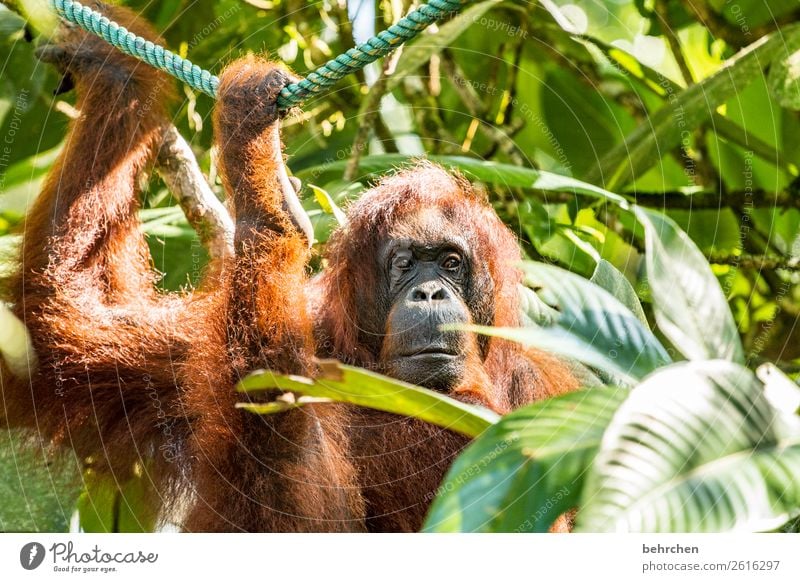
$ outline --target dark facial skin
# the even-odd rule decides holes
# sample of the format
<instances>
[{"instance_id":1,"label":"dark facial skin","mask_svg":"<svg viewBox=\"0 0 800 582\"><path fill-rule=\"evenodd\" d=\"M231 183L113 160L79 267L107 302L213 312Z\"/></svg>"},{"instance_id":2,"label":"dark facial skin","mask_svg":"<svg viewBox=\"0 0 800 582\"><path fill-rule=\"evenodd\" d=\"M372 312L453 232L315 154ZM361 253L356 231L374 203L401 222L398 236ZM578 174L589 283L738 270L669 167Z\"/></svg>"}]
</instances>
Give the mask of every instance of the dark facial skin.
<instances>
[{"instance_id":1,"label":"dark facial skin","mask_svg":"<svg viewBox=\"0 0 800 582\"><path fill-rule=\"evenodd\" d=\"M469 255L465 247L456 240L446 238L432 242L398 238L389 240L384 246L381 258L384 270L384 281L391 303L381 357L388 374L399 379L436 390L447 391L456 386L463 377L470 346L467 334L455 331L440 331L440 326L447 324L462 324L471 322L470 312L465 302L465 289L470 273Z\"/></svg>"}]
</instances>

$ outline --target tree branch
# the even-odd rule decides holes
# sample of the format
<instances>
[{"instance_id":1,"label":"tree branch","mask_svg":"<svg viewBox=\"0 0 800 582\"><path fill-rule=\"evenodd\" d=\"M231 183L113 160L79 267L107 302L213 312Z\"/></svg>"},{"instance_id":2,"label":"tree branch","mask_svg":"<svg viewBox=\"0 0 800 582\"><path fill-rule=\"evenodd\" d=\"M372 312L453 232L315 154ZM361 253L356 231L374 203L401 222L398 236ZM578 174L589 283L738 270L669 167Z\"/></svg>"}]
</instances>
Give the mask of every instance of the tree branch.
<instances>
[{"instance_id":1,"label":"tree branch","mask_svg":"<svg viewBox=\"0 0 800 582\"><path fill-rule=\"evenodd\" d=\"M744 269L752 269L760 271L767 270L776 270L780 269L794 271L800 271L800 257L779 257L747 254L735 255L731 253L713 253L708 256L709 263L733 266Z\"/></svg>"},{"instance_id":2,"label":"tree branch","mask_svg":"<svg viewBox=\"0 0 800 582\"><path fill-rule=\"evenodd\" d=\"M661 22L662 31L667 40L668 44L678 66L686 86L692 85L694 81L691 71L684 57L676 31L672 27L669 17L669 13L666 0L655 0L655 12L658 18Z\"/></svg>"},{"instance_id":3,"label":"tree branch","mask_svg":"<svg viewBox=\"0 0 800 582\"><path fill-rule=\"evenodd\" d=\"M681 192L645 193L641 192L625 194L638 204L643 206L661 208L702 210L707 209L718 209L728 207L779 208L789 209L794 208L800 208L800 197L789 191L771 192L761 189L734 191L725 193L715 192L687 194Z\"/></svg>"},{"instance_id":4,"label":"tree branch","mask_svg":"<svg viewBox=\"0 0 800 582\"><path fill-rule=\"evenodd\" d=\"M790 191L783 191L775 193L759 189L748 191L736 191L725 193L712 193L700 192L693 194L688 194L678 191L654 192L635 192L623 193L624 196L639 205L652 208L691 210L717 210L728 207L735 208L741 207L762 208L800 209L800 195L794 194ZM531 191L546 203L551 204L564 203L574 201L576 196L584 196L580 193L558 192L533 189Z\"/></svg>"},{"instance_id":5,"label":"tree branch","mask_svg":"<svg viewBox=\"0 0 800 582\"><path fill-rule=\"evenodd\" d=\"M233 254L233 242L234 226L231 216L223 204L215 195L208 184L189 145L172 124L164 132L164 138L156 160L156 169L183 210L188 222L197 233L203 246L207 249L212 260L222 259Z\"/></svg>"}]
</instances>

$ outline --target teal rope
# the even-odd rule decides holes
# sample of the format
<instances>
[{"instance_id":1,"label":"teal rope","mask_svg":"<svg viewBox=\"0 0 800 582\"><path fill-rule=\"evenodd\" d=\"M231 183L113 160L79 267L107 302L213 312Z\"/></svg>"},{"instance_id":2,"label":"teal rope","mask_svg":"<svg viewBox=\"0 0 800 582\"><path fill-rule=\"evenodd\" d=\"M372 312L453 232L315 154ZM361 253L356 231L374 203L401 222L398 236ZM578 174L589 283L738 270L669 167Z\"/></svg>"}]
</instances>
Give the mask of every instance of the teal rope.
<instances>
[{"instance_id":1,"label":"teal rope","mask_svg":"<svg viewBox=\"0 0 800 582\"><path fill-rule=\"evenodd\" d=\"M430 0L384 31L331 60L299 81L283 88L277 102L280 109L287 109L303 102L310 96L320 93L344 77L387 55L400 45L413 38L428 26L444 17L461 9L469 0ZM216 99L219 85L219 78L172 52L127 30L96 11L73 0L52 0L55 9L60 16L87 31L99 36L123 52L136 58L175 77L191 87Z\"/></svg>"}]
</instances>

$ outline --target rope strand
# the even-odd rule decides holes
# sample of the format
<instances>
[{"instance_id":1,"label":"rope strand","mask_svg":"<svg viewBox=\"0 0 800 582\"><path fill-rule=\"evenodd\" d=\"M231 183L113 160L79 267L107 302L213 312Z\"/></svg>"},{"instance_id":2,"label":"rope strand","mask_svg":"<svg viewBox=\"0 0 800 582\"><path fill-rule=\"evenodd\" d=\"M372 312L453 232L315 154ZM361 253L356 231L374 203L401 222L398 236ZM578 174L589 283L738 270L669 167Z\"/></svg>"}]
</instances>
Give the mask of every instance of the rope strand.
<instances>
[{"instance_id":1,"label":"rope strand","mask_svg":"<svg viewBox=\"0 0 800 582\"><path fill-rule=\"evenodd\" d=\"M458 12L469 0L430 0L384 31L329 61L298 82L284 87L277 101L279 108L286 109L301 104L310 96L319 94L346 76L385 56L435 22L448 15ZM61 17L102 38L121 51L169 74L193 88L216 99L219 83L219 78L182 57L131 32L110 20L102 14L73 0L52 0L54 8Z\"/></svg>"}]
</instances>

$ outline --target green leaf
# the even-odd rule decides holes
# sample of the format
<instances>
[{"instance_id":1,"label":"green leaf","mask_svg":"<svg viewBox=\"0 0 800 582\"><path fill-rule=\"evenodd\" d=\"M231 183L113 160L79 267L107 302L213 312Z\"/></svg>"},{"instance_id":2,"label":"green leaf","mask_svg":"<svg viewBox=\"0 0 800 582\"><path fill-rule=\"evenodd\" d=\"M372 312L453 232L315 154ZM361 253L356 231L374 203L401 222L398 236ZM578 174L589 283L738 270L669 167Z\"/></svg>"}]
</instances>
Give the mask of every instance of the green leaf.
<instances>
[{"instance_id":1,"label":"green leaf","mask_svg":"<svg viewBox=\"0 0 800 582\"><path fill-rule=\"evenodd\" d=\"M629 53L617 47L604 43L597 39L583 36L582 39L599 49L613 64L653 93L664 99L681 91L681 87L671 81L662 74L639 61ZM787 160L785 154L773 145L767 143L737 123L715 111L712 115L710 125L715 136L725 139L751 151L766 161L777 165L793 175L797 175L798 171L797 166Z\"/></svg>"},{"instance_id":2,"label":"green leaf","mask_svg":"<svg viewBox=\"0 0 800 582\"><path fill-rule=\"evenodd\" d=\"M619 409L607 429L585 485L578 529L585 532L710 532L759 531L775 529L800 512L800 436L780 433L775 413L753 373L742 366L722 360L676 364L654 374L637 387Z\"/></svg>"},{"instance_id":3,"label":"green leaf","mask_svg":"<svg viewBox=\"0 0 800 582\"><path fill-rule=\"evenodd\" d=\"M448 473L431 508L424 527L427 532L545 532L558 516L576 505L582 489L585 471L599 446L604 431L616 409L627 395L626 391L613 388L602 388L572 393L528 406L506 416L477 439L458 457Z\"/></svg>"},{"instance_id":4,"label":"green leaf","mask_svg":"<svg viewBox=\"0 0 800 582\"><path fill-rule=\"evenodd\" d=\"M590 280L610 293L631 311L645 326L649 326L641 304L637 295L633 287L625 276L610 263L604 259L600 259Z\"/></svg>"},{"instance_id":5,"label":"green leaf","mask_svg":"<svg viewBox=\"0 0 800 582\"><path fill-rule=\"evenodd\" d=\"M41 190L44 181L52 166L61 150L60 146L31 156L12 164L4 174L3 188L0 192L0 208L4 211L11 211L24 215L30 202Z\"/></svg>"},{"instance_id":6,"label":"green leaf","mask_svg":"<svg viewBox=\"0 0 800 582\"><path fill-rule=\"evenodd\" d=\"M693 242L668 216L635 206L634 211L638 220L645 227L647 277L653 299L654 314L659 328L681 353L689 359L725 359L743 363L744 354L736 325L721 288L704 256Z\"/></svg>"},{"instance_id":7,"label":"green leaf","mask_svg":"<svg viewBox=\"0 0 800 582\"><path fill-rule=\"evenodd\" d=\"M469 28L487 12L502 1L500 0L487 0L474 4L447 22L438 27L435 34L425 33L404 47L394 72L389 78L387 86L390 91L396 87L404 78L415 73L422 66L429 62L432 57L440 53L449 46L465 31Z\"/></svg>"},{"instance_id":8,"label":"green leaf","mask_svg":"<svg viewBox=\"0 0 800 582\"><path fill-rule=\"evenodd\" d=\"M531 289L523 285L519 285L520 301L520 309L523 327L536 326L548 326L552 325L557 321L559 314L557 310L551 307L545 302Z\"/></svg>"},{"instance_id":9,"label":"green leaf","mask_svg":"<svg viewBox=\"0 0 800 582\"><path fill-rule=\"evenodd\" d=\"M279 389L307 396L330 399L420 419L469 436L474 437L499 420L499 416L490 410L460 402L434 391L419 387L366 370L332 361L322 361L320 376L314 379L299 376L275 374L269 371L257 371L239 382L238 390L244 392ZM257 413L274 411L270 403L239 403L238 407Z\"/></svg>"},{"instance_id":10,"label":"green leaf","mask_svg":"<svg viewBox=\"0 0 800 582\"><path fill-rule=\"evenodd\" d=\"M59 25L59 18L54 9L50 0L17 0L17 4L20 11L37 33L50 38L56 31Z\"/></svg>"},{"instance_id":11,"label":"green leaf","mask_svg":"<svg viewBox=\"0 0 800 582\"><path fill-rule=\"evenodd\" d=\"M680 144L683 132L692 130L708 119L718 107L741 92L755 79L762 75L762 69L772 54L786 43L794 42L800 35L800 25L791 25L758 40L738 53L711 76L681 92L630 134L624 142L611 150L585 178L589 182L606 184L611 189L629 184L633 179L641 176L665 154Z\"/></svg>"},{"instance_id":12,"label":"green leaf","mask_svg":"<svg viewBox=\"0 0 800 582\"><path fill-rule=\"evenodd\" d=\"M325 213L333 215L338 223L339 226L343 226L348 222L345 213L341 210L328 192L324 189L310 183L309 186L313 191L315 198L319 205Z\"/></svg>"},{"instance_id":13,"label":"green leaf","mask_svg":"<svg viewBox=\"0 0 800 582\"><path fill-rule=\"evenodd\" d=\"M538 289L545 302L557 308L559 315L551 327L497 328L478 326L459 326L459 328L503 338L576 360L619 378L621 382L634 383L648 374L671 361L666 351L647 327L627 308L608 292L588 280L560 268L539 263L525 262L522 267L526 275L526 283Z\"/></svg>"},{"instance_id":14,"label":"green leaf","mask_svg":"<svg viewBox=\"0 0 800 582\"><path fill-rule=\"evenodd\" d=\"M524 167L457 156L429 156L426 158L445 166L459 170L472 180L501 185L508 188L522 188L545 191L564 192L571 192L609 201L627 209L630 203L624 197L593 185L570 177ZM418 158L399 154L381 154L362 157L359 164L359 175L381 175L398 166L411 163ZM296 173L304 182L310 177L328 173L341 174L346 167L347 161L338 161L300 170Z\"/></svg>"},{"instance_id":15,"label":"green leaf","mask_svg":"<svg viewBox=\"0 0 800 582\"><path fill-rule=\"evenodd\" d=\"M204 268L208 261L208 253L201 243L195 230L188 224L182 209L178 205L140 210L141 230L146 235L155 268L165 275L159 282L161 289L173 291L195 286L200 282Z\"/></svg>"},{"instance_id":16,"label":"green leaf","mask_svg":"<svg viewBox=\"0 0 800 582\"><path fill-rule=\"evenodd\" d=\"M106 476L100 477L89 471L86 476L86 489L82 494L77 505L79 514L81 530L87 533L141 533L152 532L155 527L157 515L154 493L151 489L149 479L146 475L136 475L126 482L119 484L116 480Z\"/></svg>"},{"instance_id":17,"label":"green leaf","mask_svg":"<svg viewBox=\"0 0 800 582\"><path fill-rule=\"evenodd\" d=\"M749 32L755 27L780 22L781 17L798 8L797 0L739 0L735 3L722 0L717 0L713 4L729 23L734 24L742 28L743 32Z\"/></svg>"}]
</instances>

